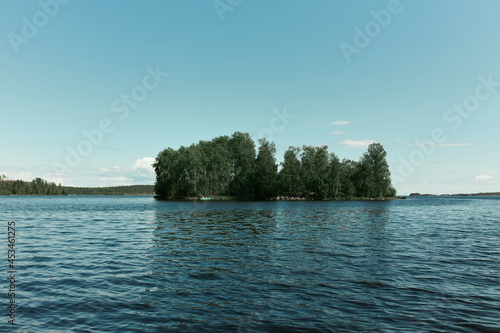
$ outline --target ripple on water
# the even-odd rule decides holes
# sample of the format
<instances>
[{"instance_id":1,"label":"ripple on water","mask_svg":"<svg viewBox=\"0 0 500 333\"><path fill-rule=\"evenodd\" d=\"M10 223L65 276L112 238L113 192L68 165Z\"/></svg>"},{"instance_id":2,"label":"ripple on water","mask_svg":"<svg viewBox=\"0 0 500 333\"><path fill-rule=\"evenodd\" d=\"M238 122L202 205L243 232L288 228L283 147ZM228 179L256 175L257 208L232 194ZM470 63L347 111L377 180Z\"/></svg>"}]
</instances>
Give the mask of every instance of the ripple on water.
<instances>
[{"instance_id":1,"label":"ripple on water","mask_svg":"<svg viewBox=\"0 0 500 333\"><path fill-rule=\"evenodd\" d=\"M28 197L0 197L3 219L16 221L17 234L18 276L17 295L19 328L29 331L111 331L125 329L135 331L249 332L260 331L489 331L500 330L497 319L500 315L500 272L498 242L500 238L498 199L487 200L446 198L422 198L390 202L289 202L225 203L159 202L147 197L66 197L62 198ZM0 330L9 328L0 322Z\"/></svg>"}]
</instances>

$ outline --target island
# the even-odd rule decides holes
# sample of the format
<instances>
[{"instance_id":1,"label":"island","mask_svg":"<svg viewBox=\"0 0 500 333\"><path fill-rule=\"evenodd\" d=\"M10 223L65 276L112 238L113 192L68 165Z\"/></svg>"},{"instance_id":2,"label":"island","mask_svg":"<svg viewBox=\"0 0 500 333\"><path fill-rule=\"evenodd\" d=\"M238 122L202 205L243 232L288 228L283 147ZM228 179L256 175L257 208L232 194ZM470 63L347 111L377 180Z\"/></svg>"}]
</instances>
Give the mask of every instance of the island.
<instances>
[{"instance_id":1,"label":"island","mask_svg":"<svg viewBox=\"0 0 500 333\"><path fill-rule=\"evenodd\" d=\"M221 136L208 141L200 141L189 146L182 146L178 149L168 148L159 153L153 165L156 175L155 191L159 200L197 200L201 198L209 198L215 200L351 200L356 199L375 200L388 200L396 197L396 191L391 182L390 173L386 157L387 153L379 142L370 144L367 151L356 161L346 159L340 160L336 154L328 151L328 146L314 146L290 147L284 152L283 162L278 165L275 158L276 150L275 143L260 138L258 148L248 133L235 132L232 136Z\"/></svg>"}]
</instances>

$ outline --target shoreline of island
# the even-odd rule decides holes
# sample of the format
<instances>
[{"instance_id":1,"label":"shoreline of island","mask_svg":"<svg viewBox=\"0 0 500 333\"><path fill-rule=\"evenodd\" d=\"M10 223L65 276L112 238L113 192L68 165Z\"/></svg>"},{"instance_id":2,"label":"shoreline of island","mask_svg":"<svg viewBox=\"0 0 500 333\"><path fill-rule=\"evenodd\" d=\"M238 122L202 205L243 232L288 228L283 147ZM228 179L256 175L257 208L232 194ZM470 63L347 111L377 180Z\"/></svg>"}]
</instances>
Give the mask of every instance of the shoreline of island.
<instances>
[{"instance_id":1,"label":"shoreline of island","mask_svg":"<svg viewBox=\"0 0 500 333\"><path fill-rule=\"evenodd\" d=\"M159 201L163 201L167 202L172 201L182 201L191 202L198 201L221 202L251 202L274 201L305 201L310 202L314 201L317 202L340 201L383 201L402 200L406 199L406 196L386 197L379 198L359 197L342 197L332 198L314 199L303 197L275 197L266 199L258 200L246 198L226 196L208 197L203 198L193 197L177 198L163 199L156 195L153 197Z\"/></svg>"}]
</instances>

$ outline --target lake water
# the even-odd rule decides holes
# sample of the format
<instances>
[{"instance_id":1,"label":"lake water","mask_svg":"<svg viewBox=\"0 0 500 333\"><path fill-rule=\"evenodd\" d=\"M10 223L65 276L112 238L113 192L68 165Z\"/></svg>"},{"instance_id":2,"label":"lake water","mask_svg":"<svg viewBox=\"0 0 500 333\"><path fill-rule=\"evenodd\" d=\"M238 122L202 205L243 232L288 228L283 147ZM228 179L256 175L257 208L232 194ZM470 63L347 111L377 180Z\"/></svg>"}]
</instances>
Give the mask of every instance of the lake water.
<instances>
[{"instance_id":1,"label":"lake water","mask_svg":"<svg viewBox=\"0 0 500 333\"><path fill-rule=\"evenodd\" d=\"M421 198L383 202L159 202L150 197L82 196L56 197L13 197L0 197L0 219L3 225L1 268L4 282L0 283L1 318L0 331L13 331L8 321L8 302L7 221L15 221L16 235L15 251L16 329L27 332L71 331L78 332L113 331L174 332L241 332L436 331L479 332L500 330L500 198L448 197Z\"/></svg>"}]
</instances>

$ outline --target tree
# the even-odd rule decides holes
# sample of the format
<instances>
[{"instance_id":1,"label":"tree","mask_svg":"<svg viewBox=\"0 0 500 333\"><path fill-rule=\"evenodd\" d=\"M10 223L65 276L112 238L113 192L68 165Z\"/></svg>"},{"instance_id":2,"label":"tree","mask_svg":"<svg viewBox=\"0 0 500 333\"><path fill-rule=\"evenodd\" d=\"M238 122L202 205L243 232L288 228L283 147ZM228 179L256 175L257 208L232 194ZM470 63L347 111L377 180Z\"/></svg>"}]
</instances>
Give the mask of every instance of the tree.
<instances>
[{"instance_id":1,"label":"tree","mask_svg":"<svg viewBox=\"0 0 500 333\"><path fill-rule=\"evenodd\" d=\"M177 179L178 177L176 167L176 160L179 153L171 148L169 148L160 152L157 157L153 166L156 172L156 176L155 191L160 198L168 199L175 198L178 193L178 183Z\"/></svg>"},{"instance_id":2,"label":"tree","mask_svg":"<svg viewBox=\"0 0 500 333\"><path fill-rule=\"evenodd\" d=\"M301 196L303 191L303 185L301 175L301 163L299 159L300 148L292 147L290 146L284 154L284 159L282 163L282 169L280 170L278 179L279 181L279 190L282 195L297 197L295 196Z\"/></svg>"},{"instance_id":3,"label":"tree","mask_svg":"<svg viewBox=\"0 0 500 333\"><path fill-rule=\"evenodd\" d=\"M372 164L369 158L365 154L357 164L352 178L356 189L356 196L361 197L372 197L376 196L375 182L373 168Z\"/></svg>"},{"instance_id":4,"label":"tree","mask_svg":"<svg viewBox=\"0 0 500 333\"><path fill-rule=\"evenodd\" d=\"M160 152L153 165L156 173L155 191L161 199L178 199L203 196L228 196L261 199L269 199L279 194L289 196L307 196L312 199L347 197L386 197L395 195L395 190L391 185L389 168L386 159L386 153L381 144L371 144L358 162L345 159L341 162L334 153L328 153L328 147L303 146L302 149L291 147L285 152L281 170L278 175L275 156L276 152L275 144L264 139L259 140L260 146L256 157L255 144L248 133L235 132L231 137L225 136L217 137L210 141L201 141L188 147L182 146L176 150L169 148ZM26 192L30 194L52 194L61 191L54 185L40 179L36 179L22 188L21 184L13 184L12 192Z\"/></svg>"},{"instance_id":5,"label":"tree","mask_svg":"<svg viewBox=\"0 0 500 333\"><path fill-rule=\"evenodd\" d=\"M341 164L339 158L334 153L330 153L329 158L328 178L329 190L329 197L334 198L340 195L341 177L340 178L341 170Z\"/></svg>"},{"instance_id":6,"label":"tree","mask_svg":"<svg viewBox=\"0 0 500 333\"><path fill-rule=\"evenodd\" d=\"M255 144L248 133L235 132L229 140L229 146L231 153L232 167L230 189L230 194L234 196L250 197L253 195L252 182L253 171L256 155L255 148Z\"/></svg>"},{"instance_id":7,"label":"tree","mask_svg":"<svg viewBox=\"0 0 500 333\"><path fill-rule=\"evenodd\" d=\"M383 147L380 143L373 143L368 147L368 151L363 155L363 160L366 165L368 165L372 173L373 189L370 194L374 197L384 197L395 196L395 189L392 187L389 168L386 158L387 154Z\"/></svg>"},{"instance_id":8,"label":"tree","mask_svg":"<svg viewBox=\"0 0 500 333\"><path fill-rule=\"evenodd\" d=\"M316 194L315 198L321 200L327 197L328 193L329 185L329 180L328 173L329 169L328 152L328 148L326 145L319 147L315 148L314 160L315 176L315 182L314 180L315 187L314 189Z\"/></svg>"},{"instance_id":9,"label":"tree","mask_svg":"<svg viewBox=\"0 0 500 333\"><path fill-rule=\"evenodd\" d=\"M260 147L255 163L253 182L255 192L254 197L259 200L264 199L268 199L276 196L277 166L275 156L276 151L275 144L269 142L264 138L259 140Z\"/></svg>"},{"instance_id":10,"label":"tree","mask_svg":"<svg viewBox=\"0 0 500 333\"><path fill-rule=\"evenodd\" d=\"M301 172L306 192L311 198L318 199L322 199L327 196L328 188L328 157L327 146L316 147L310 146L303 146L301 160L302 167Z\"/></svg>"},{"instance_id":11,"label":"tree","mask_svg":"<svg viewBox=\"0 0 500 333\"><path fill-rule=\"evenodd\" d=\"M316 176L315 173L314 156L315 152L313 146L305 146L305 144L302 148L301 161L301 176L303 183L306 195L309 197L314 194L315 190L315 180Z\"/></svg>"},{"instance_id":12,"label":"tree","mask_svg":"<svg viewBox=\"0 0 500 333\"><path fill-rule=\"evenodd\" d=\"M340 171L339 175L340 179L340 195L344 197L349 198L353 197L356 193L356 189L353 181L357 164L357 162L347 159L343 159L340 167Z\"/></svg>"},{"instance_id":13,"label":"tree","mask_svg":"<svg viewBox=\"0 0 500 333\"><path fill-rule=\"evenodd\" d=\"M231 179L231 172L232 166L231 157L231 153L229 149L229 137L225 136L214 138L208 147L210 147L208 155L208 163L212 195L216 196L223 195L227 195L229 192L229 183Z\"/></svg>"}]
</instances>

